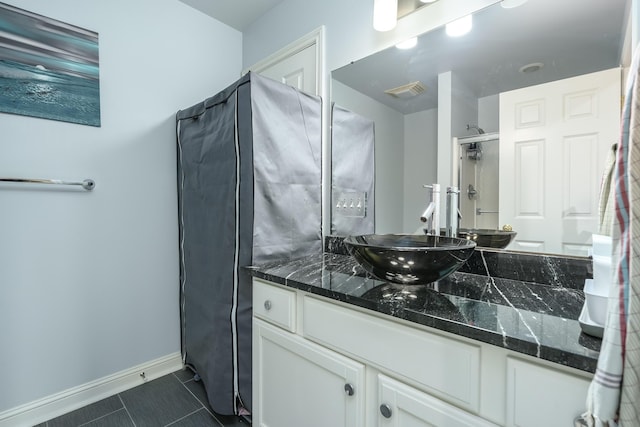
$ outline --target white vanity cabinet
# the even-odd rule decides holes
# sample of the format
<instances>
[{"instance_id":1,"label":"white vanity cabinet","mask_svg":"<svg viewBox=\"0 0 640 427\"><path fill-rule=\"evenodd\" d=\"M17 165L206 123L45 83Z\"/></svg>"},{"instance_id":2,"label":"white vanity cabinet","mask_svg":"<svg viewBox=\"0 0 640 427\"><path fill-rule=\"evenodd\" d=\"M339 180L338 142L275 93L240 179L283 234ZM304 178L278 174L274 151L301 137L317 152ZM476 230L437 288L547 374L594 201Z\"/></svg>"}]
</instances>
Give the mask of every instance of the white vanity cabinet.
<instances>
[{"instance_id":1,"label":"white vanity cabinet","mask_svg":"<svg viewBox=\"0 0 640 427\"><path fill-rule=\"evenodd\" d=\"M254 312L253 335L253 425L265 427L297 427L301 426L316 427L364 427L365 381L365 366L360 363L318 345L290 332L294 325L287 322L295 306L295 292L271 286L259 281L254 281L254 307L261 307Z\"/></svg>"},{"instance_id":2,"label":"white vanity cabinet","mask_svg":"<svg viewBox=\"0 0 640 427\"><path fill-rule=\"evenodd\" d=\"M586 394L590 383L590 379L514 358L507 357L507 425L522 427L556 426L572 426L575 418L585 411Z\"/></svg>"},{"instance_id":3,"label":"white vanity cabinet","mask_svg":"<svg viewBox=\"0 0 640 427\"><path fill-rule=\"evenodd\" d=\"M258 361L254 365L254 404L257 408L254 412L253 425L268 427L330 426L341 427L364 427L364 366L361 364L256 319L254 323L254 354Z\"/></svg>"},{"instance_id":4,"label":"white vanity cabinet","mask_svg":"<svg viewBox=\"0 0 640 427\"><path fill-rule=\"evenodd\" d=\"M377 379L378 389L378 406L377 426L382 427L488 427L496 425L444 402L394 379L379 374Z\"/></svg>"},{"instance_id":5,"label":"white vanity cabinet","mask_svg":"<svg viewBox=\"0 0 640 427\"><path fill-rule=\"evenodd\" d=\"M574 418L584 411L586 393L591 375L504 349L411 323L304 292L254 279L253 382L253 421L255 426L266 427L310 426L393 427L539 426L543 425L572 426Z\"/></svg>"}]
</instances>

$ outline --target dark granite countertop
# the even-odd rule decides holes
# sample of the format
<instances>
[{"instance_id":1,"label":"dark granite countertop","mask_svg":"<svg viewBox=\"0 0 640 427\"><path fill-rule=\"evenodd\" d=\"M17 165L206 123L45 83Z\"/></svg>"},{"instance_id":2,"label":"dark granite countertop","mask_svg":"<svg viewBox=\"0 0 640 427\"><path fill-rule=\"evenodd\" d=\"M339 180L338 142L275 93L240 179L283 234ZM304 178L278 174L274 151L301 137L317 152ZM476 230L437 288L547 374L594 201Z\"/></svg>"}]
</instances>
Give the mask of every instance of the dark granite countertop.
<instances>
[{"instance_id":1,"label":"dark granite countertop","mask_svg":"<svg viewBox=\"0 0 640 427\"><path fill-rule=\"evenodd\" d=\"M385 283L368 276L350 256L328 252L288 261L278 262L246 268L252 276L293 288L319 295L451 333L588 372L595 372L601 340L582 333L578 320L584 301L584 295L577 282L564 284L557 282L563 277L553 262L543 261L555 271L548 283L539 283L514 278L514 272L497 277L489 272L499 264L489 252L477 251L461 270L438 282L427 285L408 286ZM484 274L469 273L479 261L486 269ZM510 266L517 265L509 258L505 262Z\"/></svg>"}]
</instances>

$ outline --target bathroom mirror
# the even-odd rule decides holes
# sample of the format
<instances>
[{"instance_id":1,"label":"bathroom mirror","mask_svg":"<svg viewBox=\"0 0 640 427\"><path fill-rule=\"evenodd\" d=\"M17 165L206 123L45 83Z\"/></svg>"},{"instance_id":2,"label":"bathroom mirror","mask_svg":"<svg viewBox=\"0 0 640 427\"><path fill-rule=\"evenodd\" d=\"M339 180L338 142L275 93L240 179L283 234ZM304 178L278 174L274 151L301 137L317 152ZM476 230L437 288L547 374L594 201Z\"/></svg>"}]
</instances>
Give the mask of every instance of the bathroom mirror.
<instances>
[{"instance_id":1,"label":"bathroom mirror","mask_svg":"<svg viewBox=\"0 0 640 427\"><path fill-rule=\"evenodd\" d=\"M630 58L629 0L602 0L586 2L582 0L530 0L519 7L507 8L498 3L474 13L471 32L461 37L448 37L443 27L421 35L415 47L406 51L392 47L332 71L332 101L341 106L376 121L376 233L413 233L421 226L418 219L425 206L428 194L422 185L438 182L443 186L453 184L454 159L459 155L454 138L500 131L500 94L520 89L628 65ZM551 249L531 247L532 251L582 256L586 254L591 233L582 233L580 244ZM597 194L606 155L601 149L587 170L593 175L590 192ZM547 217L539 223L542 230L556 227ZM605 108L619 115L620 102ZM559 184L549 191L568 191ZM498 192L498 188L480 190ZM453 182L444 182L443 175ZM581 168L577 159L574 166ZM525 245L517 250L527 250Z\"/></svg>"}]
</instances>

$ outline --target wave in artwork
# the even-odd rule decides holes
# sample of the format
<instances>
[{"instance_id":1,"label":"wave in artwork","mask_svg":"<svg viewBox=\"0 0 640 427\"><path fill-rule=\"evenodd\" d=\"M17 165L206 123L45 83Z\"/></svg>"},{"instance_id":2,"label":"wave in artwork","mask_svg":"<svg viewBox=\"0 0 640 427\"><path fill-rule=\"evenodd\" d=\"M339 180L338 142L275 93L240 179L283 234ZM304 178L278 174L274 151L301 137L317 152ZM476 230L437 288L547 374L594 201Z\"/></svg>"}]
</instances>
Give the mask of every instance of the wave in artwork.
<instances>
[{"instance_id":1,"label":"wave in artwork","mask_svg":"<svg viewBox=\"0 0 640 427\"><path fill-rule=\"evenodd\" d=\"M100 104L98 50L98 37L97 33L26 11L0 2L0 112L31 116L95 126L100 126Z\"/></svg>"}]
</instances>

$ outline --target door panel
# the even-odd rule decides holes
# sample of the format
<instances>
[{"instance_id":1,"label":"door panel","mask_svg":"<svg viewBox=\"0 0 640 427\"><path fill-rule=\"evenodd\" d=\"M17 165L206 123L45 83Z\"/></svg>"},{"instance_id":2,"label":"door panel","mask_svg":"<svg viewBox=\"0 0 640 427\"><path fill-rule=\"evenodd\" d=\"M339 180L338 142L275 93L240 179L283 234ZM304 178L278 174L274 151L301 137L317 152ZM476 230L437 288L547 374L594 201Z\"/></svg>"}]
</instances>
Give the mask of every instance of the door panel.
<instances>
[{"instance_id":1,"label":"door panel","mask_svg":"<svg viewBox=\"0 0 640 427\"><path fill-rule=\"evenodd\" d=\"M310 94L317 94L316 58L317 53L317 49L316 45L311 45L302 50L275 63L269 67L264 69L259 72L260 74L296 88Z\"/></svg>"},{"instance_id":2,"label":"door panel","mask_svg":"<svg viewBox=\"0 0 640 427\"><path fill-rule=\"evenodd\" d=\"M490 427L495 425L481 418L448 404L409 386L379 373L378 378L378 402L379 406L377 418L379 427Z\"/></svg>"},{"instance_id":3,"label":"door panel","mask_svg":"<svg viewBox=\"0 0 640 427\"><path fill-rule=\"evenodd\" d=\"M280 50L272 55L244 70L242 74L252 71L294 87L307 93L323 97L322 88L321 72L323 65L322 43L323 37L323 31L321 27Z\"/></svg>"},{"instance_id":4,"label":"door panel","mask_svg":"<svg viewBox=\"0 0 640 427\"><path fill-rule=\"evenodd\" d=\"M364 427L364 366L359 363L262 322L254 319L254 368L253 385L255 398L254 425L264 427L297 427L301 426L316 427ZM344 392L347 384L351 387L352 394Z\"/></svg>"},{"instance_id":5,"label":"door panel","mask_svg":"<svg viewBox=\"0 0 640 427\"><path fill-rule=\"evenodd\" d=\"M512 225L518 236L509 248L531 251L586 255L591 242L591 234L598 231L598 210L599 186L607 154L619 137L620 105L620 69L611 69L572 78L503 93L500 97L500 172L499 223Z\"/></svg>"},{"instance_id":6,"label":"door panel","mask_svg":"<svg viewBox=\"0 0 640 427\"><path fill-rule=\"evenodd\" d=\"M506 403L507 427L571 426L575 418L584 412L587 393L590 381L586 379L510 357L507 360L507 384Z\"/></svg>"}]
</instances>

